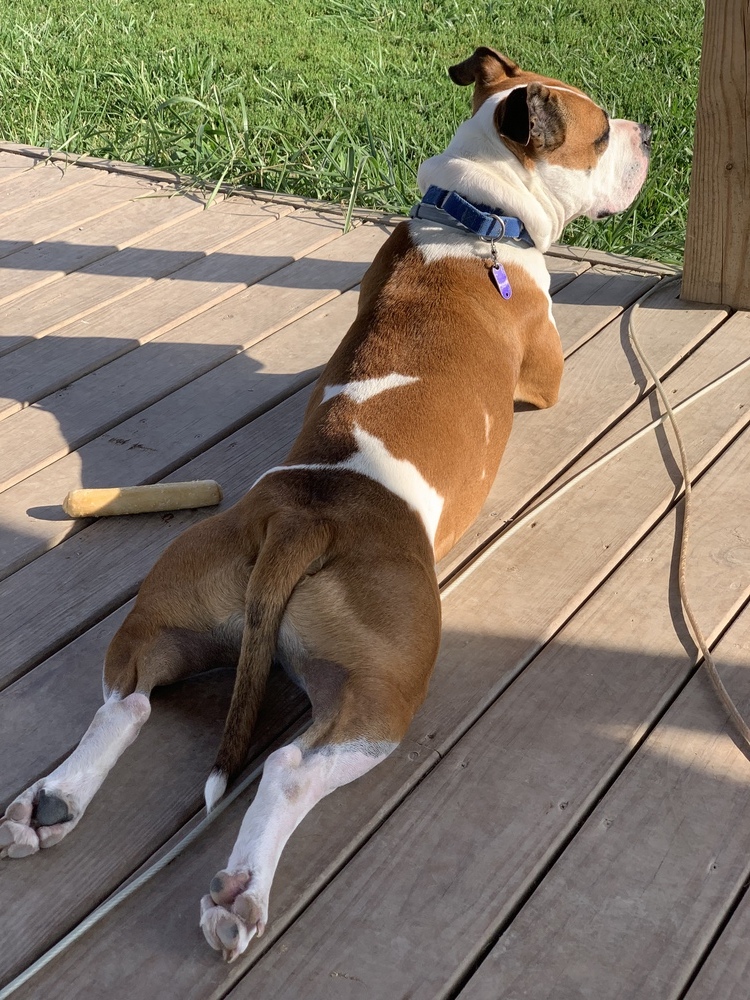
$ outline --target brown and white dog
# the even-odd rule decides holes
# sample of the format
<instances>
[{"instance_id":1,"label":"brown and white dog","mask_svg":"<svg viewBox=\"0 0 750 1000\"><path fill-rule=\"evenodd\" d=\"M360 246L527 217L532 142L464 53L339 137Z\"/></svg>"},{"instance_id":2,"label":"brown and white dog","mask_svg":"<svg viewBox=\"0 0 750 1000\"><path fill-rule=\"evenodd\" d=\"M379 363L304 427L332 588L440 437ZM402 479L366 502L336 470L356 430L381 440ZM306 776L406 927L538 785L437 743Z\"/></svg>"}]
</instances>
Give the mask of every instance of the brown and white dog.
<instances>
[{"instance_id":1,"label":"brown and white dog","mask_svg":"<svg viewBox=\"0 0 750 1000\"><path fill-rule=\"evenodd\" d=\"M357 318L315 386L302 429L284 465L267 472L237 505L193 527L168 548L142 584L136 604L109 646L104 669L105 701L73 755L11 803L0 825L0 850L7 857L21 857L54 845L75 827L109 770L149 717L151 689L225 663L237 664L237 676L223 739L205 793L209 811L244 764L272 660L276 656L311 698L313 722L301 738L271 754L225 870L215 876L201 904L201 925L209 943L231 962L265 929L271 883L283 846L303 817L324 795L370 770L397 746L424 698L439 646L441 616L435 564L471 524L487 496L511 429L515 399L548 408L557 398L564 360L548 294L549 278L542 254L575 216L601 217L627 208L643 185L649 160L649 131L635 122L612 119L579 89L529 73L487 47L448 71L456 84L474 86L473 117L461 125L446 151L420 166L419 187L438 186L521 219L535 246L500 241L495 248L513 290L506 301L490 279L490 246L467 230L417 218L397 226L363 279Z\"/></svg>"}]
</instances>

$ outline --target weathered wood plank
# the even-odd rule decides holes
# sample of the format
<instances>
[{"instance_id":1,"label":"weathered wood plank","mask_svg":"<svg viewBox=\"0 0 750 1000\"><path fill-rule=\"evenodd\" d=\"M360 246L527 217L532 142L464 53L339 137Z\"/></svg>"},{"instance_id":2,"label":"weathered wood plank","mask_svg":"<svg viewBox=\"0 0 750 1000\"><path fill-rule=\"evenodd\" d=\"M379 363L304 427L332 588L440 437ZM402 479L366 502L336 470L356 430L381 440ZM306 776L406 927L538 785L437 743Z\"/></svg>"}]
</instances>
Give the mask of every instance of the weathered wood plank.
<instances>
[{"instance_id":1,"label":"weathered wood plank","mask_svg":"<svg viewBox=\"0 0 750 1000\"><path fill-rule=\"evenodd\" d=\"M240 282L231 282L238 269L235 260L253 245L235 245L210 262L204 258L230 242L222 230L239 227L244 215L257 216L255 224L245 223L247 233L272 223L274 209L255 202L235 199L233 212L213 210L211 220L203 213L189 218L176 232L175 228L66 277L65 281L12 301L0 313L0 327L14 330L14 337L5 339L18 348L3 364L0 376L0 419L16 411L174 327L194 314L196 298L205 308L243 288L252 281L252 271ZM132 309L124 310L122 299L168 273L169 278L144 299L142 293ZM203 237L204 250L174 249L188 244L193 231ZM576 273L565 270L556 273L562 287L569 283ZM60 336L51 339L48 334L60 329ZM147 333L138 336L139 327L145 327ZM42 344L31 338L44 337ZM141 277L149 269L152 277ZM195 266L184 266L195 259Z\"/></svg>"},{"instance_id":2,"label":"weathered wood plank","mask_svg":"<svg viewBox=\"0 0 750 1000\"><path fill-rule=\"evenodd\" d=\"M95 157L63 151L51 150L47 147L40 147L22 143L1 142L0 150L21 157L36 159L42 158L47 161L67 166L77 166L90 168L110 174L118 174L140 177L159 182L190 184L194 180L188 176L182 176L175 172L157 169L138 164Z\"/></svg>"},{"instance_id":3,"label":"weathered wood plank","mask_svg":"<svg viewBox=\"0 0 750 1000\"><path fill-rule=\"evenodd\" d=\"M548 255L575 261L585 261L592 265L600 264L620 270L629 270L658 275L675 275L680 273L679 267L642 258L599 251L590 248L555 244L548 250Z\"/></svg>"},{"instance_id":4,"label":"weathered wood plank","mask_svg":"<svg viewBox=\"0 0 750 1000\"><path fill-rule=\"evenodd\" d=\"M570 355L610 322L614 320L629 306L658 281L658 276L618 271L598 265L587 271L556 295L553 304L553 314L559 330L565 355Z\"/></svg>"},{"instance_id":5,"label":"weathered wood plank","mask_svg":"<svg viewBox=\"0 0 750 1000\"><path fill-rule=\"evenodd\" d=\"M747 835L750 818L750 763L702 671L677 699L503 937L460 996L466 1000L484 1000L516 995L519 988L539 1000L556 1000L658 997L681 998L694 970L750 876ZM743 500L747 490L748 448L738 481L726 487L722 504L713 506L701 528L709 542L694 556L691 593L700 600L712 587L728 601L748 586L747 544L741 540L750 514L744 505L735 517L728 507ZM746 610L717 645L717 666L744 715L750 708L750 677L746 666L750 642L750 612ZM599 740L621 742L618 722L598 722ZM735 969L746 964L746 939L735 948ZM686 995L717 998L721 992L706 992L705 987ZM746 995L746 981L734 991L722 994L735 998ZM712 980L728 984L717 961ZM744 579L735 577L734 567L741 569ZM649 631L654 608L649 606Z\"/></svg>"},{"instance_id":6,"label":"weathered wood plank","mask_svg":"<svg viewBox=\"0 0 750 1000\"><path fill-rule=\"evenodd\" d=\"M221 230L240 225L243 217L256 218L256 225L246 224L248 232L271 223L277 212L290 214L291 208L276 208L247 199L232 199L207 215L193 216L182 225L67 276L65 280L15 300L0 309L0 328L11 329L16 350L3 364L0 376L0 419L31 403L179 325L183 319L191 318L199 302L205 309L252 282L252 267L248 274L240 257L255 250L252 241L228 248L211 262L204 257L228 243ZM554 274L562 288L577 276L565 263ZM170 278L144 296L143 287L168 273ZM193 232L200 238L205 250L187 250ZM137 290L140 296L124 309L121 299ZM232 281L242 273L243 281ZM58 338L48 335L59 330ZM194 266L185 266L198 257ZM41 344L31 338L44 338Z\"/></svg>"},{"instance_id":7,"label":"weathered wood plank","mask_svg":"<svg viewBox=\"0 0 750 1000\"><path fill-rule=\"evenodd\" d=\"M5 240L17 240L19 231L17 226L12 223L9 216L22 210L26 213L31 209L37 210L42 205L47 205L51 199L61 198L66 201L72 194L73 190L92 183L96 178L92 173L81 168L63 168L58 164L44 164L23 171L23 163L14 157L14 164L10 165L9 176L0 188L0 254L5 254ZM38 211L34 218L39 218Z\"/></svg>"},{"instance_id":8,"label":"weathered wood plank","mask_svg":"<svg viewBox=\"0 0 750 1000\"><path fill-rule=\"evenodd\" d=\"M35 166L40 165L43 158L41 151L36 152L33 159L28 159L5 149L0 149L0 184L4 184L8 181L13 179L21 174L31 172Z\"/></svg>"},{"instance_id":9,"label":"weathered wood plank","mask_svg":"<svg viewBox=\"0 0 750 1000\"><path fill-rule=\"evenodd\" d=\"M205 265L225 290L232 290L240 274L248 287L224 305L215 305L209 314L188 319L139 350L129 352L48 397L0 422L0 489L10 486L233 356L300 314L333 297L345 282L358 283L365 269L367 255L384 236L377 227L359 227L339 240L340 222L299 212L246 238L236 260L234 276L227 273L226 260L209 258ZM127 317L140 314L153 319L151 305L161 292L157 286L136 300ZM340 255L359 252L366 260L341 262ZM109 338L104 338L103 352L110 347ZM318 249L335 240L334 248ZM169 298L174 316L175 303Z\"/></svg>"},{"instance_id":10,"label":"weathered wood plank","mask_svg":"<svg viewBox=\"0 0 750 1000\"><path fill-rule=\"evenodd\" d=\"M550 294L554 295L580 275L589 270L590 266L587 262L579 262L568 260L564 260L554 257L545 257L545 262L550 273Z\"/></svg>"},{"instance_id":11,"label":"weathered wood plank","mask_svg":"<svg viewBox=\"0 0 750 1000\"><path fill-rule=\"evenodd\" d=\"M409 733L413 745L445 754L490 705L639 538L669 502L673 485L664 467L658 434L646 446L615 461L607 473L573 492L539 524L528 523L447 594L444 604L444 640L429 697ZM245 804L233 806L217 820L211 832L159 876L158 889L128 901L46 973L63 997L73 995L75 976L99 986L106 981L117 996L129 970L138 969L139 988L146 993L169 981L172 997L197 998L226 990L324 886L373 829L363 799L382 822L385 802L392 809L435 763L432 756L413 768L403 785L395 784L387 762L370 773L366 786L355 782L318 806L284 853L274 891L272 925L246 958L228 968L201 951L200 931L179 917L204 890L205 880L222 863ZM314 996L362 988L361 979L372 997L404 995L388 977L361 976L347 965L333 962L312 915L329 912L316 902L288 935L289 947L275 949L243 982L235 995ZM430 969L420 964L421 947L401 946L390 932L395 920L406 941L435 933L434 923L456 926L454 938L469 948L473 939L460 935L466 898L448 912L439 894L403 928L398 909L383 913L381 897L398 884L404 896L440 876L438 871L419 881L410 870L394 883L369 867L356 892L337 893L336 885L362 871L356 858L332 885L333 906L363 900L356 919L362 927L363 911L374 914L361 943L395 972L406 969L427 983ZM741 404L728 398L694 410L685 427L696 467L708 461L742 425ZM640 565L633 570L628 598L641 606L646 583ZM742 594L713 586L706 592L724 614L722 600L737 604ZM647 660L655 702L663 699L658 670ZM388 858L412 840L410 831L389 842ZM603 684L620 710L623 691L605 676ZM720 486L730 483L736 467L725 465L713 479ZM568 669L585 689L587 675L576 660ZM428 807L425 827L445 829L435 822L441 812ZM585 546L570 525L585 525L592 544ZM535 832L521 823L512 828L523 843ZM612 617L605 612L598 621L605 637L612 631ZM462 851L450 857L463 870L472 856ZM564 686L552 684L547 694L557 706ZM548 791L542 790L543 808L555 818L566 810L549 810ZM550 728L550 754L557 752L559 732ZM326 938L333 941L340 925L333 919ZM286 976L290 969L300 976L287 991ZM624 600L615 582L608 593L616 601ZM505 861L513 874L520 865L516 855ZM668 529L661 540L667 554L672 549ZM737 566L727 571L743 580L745 568ZM321 969L317 980L307 979L307 968ZM531 793L528 784L518 783L520 798ZM320 962L306 945L318 941ZM578 730L569 725L569 737L578 745ZM440 962L428 940L429 962ZM565 708L573 713L578 703L572 695ZM608 513L615 508L622 514L614 523ZM552 708L542 716L551 727ZM471 813L459 819L471 828ZM631 699L638 699L638 688L630 686ZM406 804L389 823L398 823ZM480 880L492 877L485 865ZM709 501L700 517L714 509ZM427 864L441 856L436 848ZM539 726L526 735L539 736ZM506 694L492 711L506 703ZM557 558L548 556L554 544Z\"/></svg>"},{"instance_id":12,"label":"weathered wood plank","mask_svg":"<svg viewBox=\"0 0 750 1000\"><path fill-rule=\"evenodd\" d=\"M170 198L175 196L175 186L154 185L144 180L113 175L109 178L73 167L78 180L61 190L59 195L19 207L5 218L0 219L0 231L2 238L0 245L0 257L6 258L31 244L62 238L67 234L74 235L79 227L118 210L134 199L146 197ZM3 270L14 266L13 260L5 260L0 266ZM37 169L50 170L49 166Z\"/></svg>"},{"instance_id":13,"label":"weathered wood plank","mask_svg":"<svg viewBox=\"0 0 750 1000\"><path fill-rule=\"evenodd\" d=\"M750 90L750 61L748 57L748 37L750 33L750 7L747 0L706 0L697 115L685 251L684 294L699 301L721 303L744 309L750 308L750 273L746 264L750 253L750 208L747 195L750 184L750 130L747 95Z\"/></svg>"},{"instance_id":14,"label":"weathered wood plank","mask_svg":"<svg viewBox=\"0 0 750 1000\"><path fill-rule=\"evenodd\" d=\"M248 201L246 211L221 212L223 206L190 217L185 223L106 259L106 274L101 261L48 287L47 294L25 296L11 303L13 317L0 315L0 324L13 330L19 340L25 331L35 331L29 340L4 358L0 372L0 419L87 374L164 332L165 325L174 327L231 290L238 291L250 285L258 271L248 259L244 281L237 280L245 262L257 249L252 234L270 227L276 220L275 211ZM168 278L153 288L145 306L142 297L159 278ZM122 301L138 290L139 298ZM48 323L37 334L35 327ZM138 337L139 327L148 331ZM58 329L57 337L48 335Z\"/></svg>"},{"instance_id":15,"label":"weathered wood plank","mask_svg":"<svg viewBox=\"0 0 750 1000\"><path fill-rule=\"evenodd\" d=\"M575 352L566 362L559 402L549 410L517 413L497 479L476 522L441 564L446 572L456 569L471 555L479 541L492 536L512 514L534 497L527 485L539 481L538 470L543 467L550 481L560 473L650 389L650 383L643 376L627 337L628 310ZM648 344L650 360L661 376L671 370L725 318L727 311L681 302L675 285L655 293L639 312L638 321L644 343Z\"/></svg>"},{"instance_id":16,"label":"weathered wood plank","mask_svg":"<svg viewBox=\"0 0 750 1000\"><path fill-rule=\"evenodd\" d=\"M124 195L121 205L104 215L80 224L72 220L72 227L62 232L54 239L46 239L0 258L0 275L2 279L2 292L0 302L6 302L35 288L59 279L66 274L111 254L137 240L141 239L179 221L181 217L203 210L205 203L202 197L194 194L184 194L172 197L161 194L154 197L142 197L128 201Z\"/></svg>"},{"instance_id":17,"label":"weathered wood plank","mask_svg":"<svg viewBox=\"0 0 750 1000\"><path fill-rule=\"evenodd\" d=\"M743 885L744 892L737 893L739 904L710 951L694 982L685 994L685 1000L737 1000L746 993L750 961L747 945L750 934L750 898L746 893L747 876ZM722 667L726 670L726 663L730 656L733 662L738 661L746 668L747 662L747 649L750 639L748 635L743 648L723 651ZM733 677L733 690L737 690L738 679ZM712 774L717 770L712 759L711 764ZM733 759L731 763L733 771L736 765ZM716 862L713 858L711 871L717 871L712 867ZM740 656L744 656L744 663L740 660ZM722 804L723 811L726 806Z\"/></svg>"},{"instance_id":18,"label":"weathered wood plank","mask_svg":"<svg viewBox=\"0 0 750 1000\"><path fill-rule=\"evenodd\" d=\"M674 405L680 403L743 362L750 356L750 313L740 312L733 314L717 331L664 380L669 384L670 402ZM559 476L552 487L539 496L540 500L561 487L568 481L638 432L662 414L658 397L652 394L622 418ZM711 390L747 393L743 380L738 379L724 389Z\"/></svg>"},{"instance_id":19,"label":"weathered wood plank","mask_svg":"<svg viewBox=\"0 0 750 1000\"><path fill-rule=\"evenodd\" d=\"M290 213L291 209L271 206L260 201L234 199L216 202L208 211L189 216L173 226L68 275L60 281L22 296L0 307L0 329L12 330L19 340L37 338L69 326L73 322L142 287L150 281L179 271L205 254L213 252Z\"/></svg>"},{"instance_id":20,"label":"weathered wood plank","mask_svg":"<svg viewBox=\"0 0 750 1000\"><path fill-rule=\"evenodd\" d=\"M48 466L0 495L0 578L5 578L66 538L86 528L90 521L76 521L65 518L60 509L61 500L70 490L80 487L83 481L92 486L117 481L125 485L154 481L187 460L195 445L194 440L185 440L179 421L174 428L173 439L167 451L152 450L153 444L146 448L123 449L110 439L124 440L121 432L128 433L127 428L117 428L101 442L94 441L72 454ZM301 344L309 334L319 339L321 329L330 330L332 338L339 335L355 315L358 291L349 291L291 324L290 336L298 338ZM282 461L298 430L303 415L301 409L297 416L297 423L288 433L279 432L278 445L269 461L269 466ZM210 409L207 430L212 436L219 432L221 415ZM231 365L241 365L240 380L246 377L248 359L242 356ZM218 473L210 470L204 478L215 478ZM251 396L249 416L255 401ZM142 566L135 574L145 572ZM128 531L132 531L132 519Z\"/></svg>"}]
</instances>

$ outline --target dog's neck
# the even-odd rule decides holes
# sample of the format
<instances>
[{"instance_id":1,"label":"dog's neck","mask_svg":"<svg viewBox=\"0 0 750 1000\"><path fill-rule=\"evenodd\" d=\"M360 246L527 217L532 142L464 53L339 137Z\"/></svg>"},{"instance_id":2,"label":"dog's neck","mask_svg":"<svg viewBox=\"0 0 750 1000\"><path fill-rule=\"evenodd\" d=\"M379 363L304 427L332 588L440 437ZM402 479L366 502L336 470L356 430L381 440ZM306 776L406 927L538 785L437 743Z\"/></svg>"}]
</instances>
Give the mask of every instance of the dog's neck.
<instances>
[{"instance_id":1,"label":"dog's neck","mask_svg":"<svg viewBox=\"0 0 750 1000\"><path fill-rule=\"evenodd\" d=\"M526 171L500 138L493 124L493 116L498 100L508 95L506 91L501 97L488 99L472 118L462 123L446 150L421 164L417 177L418 185L423 194L433 184L445 189L454 190L470 201L489 205L521 219L539 251L545 252L561 234L567 220L564 206L546 191L535 175Z\"/></svg>"}]
</instances>

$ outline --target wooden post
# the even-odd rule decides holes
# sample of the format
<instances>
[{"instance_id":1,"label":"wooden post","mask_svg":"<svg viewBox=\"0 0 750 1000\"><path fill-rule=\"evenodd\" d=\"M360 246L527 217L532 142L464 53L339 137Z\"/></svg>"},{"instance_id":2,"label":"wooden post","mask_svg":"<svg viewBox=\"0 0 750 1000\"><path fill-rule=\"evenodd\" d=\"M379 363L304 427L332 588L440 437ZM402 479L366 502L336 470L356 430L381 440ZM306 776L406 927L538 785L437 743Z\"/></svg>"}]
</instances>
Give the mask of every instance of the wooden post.
<instances>
[{"instance_id":1,"label":"wooden post","mask_svg":"<svg viewBox=\"0 0 750 1000\"><path fill-rule=\"evenodd\" d=\"M682 297L698 301L750 309L750 61L750 0L706 0L697 118L686 242Z\"/></svg>"}]
</instances>

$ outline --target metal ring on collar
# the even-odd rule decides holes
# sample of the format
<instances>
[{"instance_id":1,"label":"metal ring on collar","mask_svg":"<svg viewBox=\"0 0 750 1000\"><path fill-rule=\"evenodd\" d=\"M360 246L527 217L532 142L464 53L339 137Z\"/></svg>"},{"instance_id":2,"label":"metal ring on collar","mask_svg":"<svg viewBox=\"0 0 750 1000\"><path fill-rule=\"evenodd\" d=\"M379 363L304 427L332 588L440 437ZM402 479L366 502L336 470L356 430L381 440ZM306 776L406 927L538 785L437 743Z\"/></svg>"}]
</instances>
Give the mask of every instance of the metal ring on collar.
<instances>
[{"instance_id":1,"label":"metal ring on collar","mask_svg":"<svg viewBox=\"0 0 750 1000\"><path fill-rule=\"evenodd\" d=\"M500 224L501 228L501 233L494 236L493 235L492 239L504 239L506 236L506 224L505 219L493 213L490 213L491 217Z\"/></svg>"}]
</instances>

